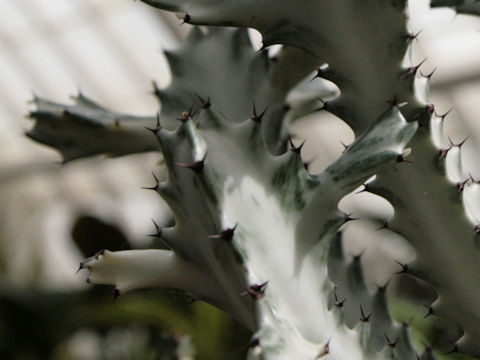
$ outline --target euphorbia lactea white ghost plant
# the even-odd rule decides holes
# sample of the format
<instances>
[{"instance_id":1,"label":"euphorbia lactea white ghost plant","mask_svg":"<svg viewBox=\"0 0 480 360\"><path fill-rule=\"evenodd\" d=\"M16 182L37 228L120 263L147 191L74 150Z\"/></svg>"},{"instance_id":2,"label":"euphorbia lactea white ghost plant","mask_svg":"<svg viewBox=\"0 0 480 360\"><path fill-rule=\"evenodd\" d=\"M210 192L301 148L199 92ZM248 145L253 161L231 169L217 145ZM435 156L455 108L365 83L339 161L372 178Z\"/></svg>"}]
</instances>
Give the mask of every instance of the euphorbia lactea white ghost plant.
<instances>
[{"instance_id":1,"label":"euphorbia lactea white ghost plant","mask_svg":"<svg viewBox=\"0 0 480 360\"><path fill-rule=\"evenodd\" d=\"M453 350L480 357L480 315L480 254L477 246L480 220L480 183L466 172L461 163L461 143L446 143L443 133L445 114L438 114L427 99L430 76L419 73L420 64L409 64L407 53L417 35L407 29L406 0L142 0L155 7L178 13L185 23L211 26L207 28L193 27L185 44L178 50L165 52L172 71L173 82L167 89L153 89L163 108L157 117L138 117L111 112L79 93L73 105L63 105L35 98L37 109L30 114L37 121L28 136L59 149L65 161L102 153L116 156L154 150L162 152L169 180L162 182L155 177L151 190L159 194L172 210L176 225L157 229L151 250L103 251L82 262L91 283L115 285L116 295L142 288L175 288L226 311L254 332L250 357L270 359L390 359L407 360L420 358L409 337L408 327L394 323L387 308L385 286L371 292L364 281L359 256L348 262L342 253L342 226L354 217L337 209L340 199L362 185L364 191L382 196L393 205L396 215L381 227L402 235L417 251L414 262L400 265L400 271L423 279L434 286L439 297L427 310L460 326L463 331ZM356 137L343 154L319 174L310 174L291 138L288 125L298 117L317 111L328 111L350 126ZM448 5L479 12L477 2L467 1L434 1L434 5ZM263 35L263 49L254 51L246 28L255 28ZM336 83L341 93L333 99L320 78ZM311 80L308 92L297 98L290 95ZM269 56L267 47L274 44L284 45L275 56ZM434 353L428 347L420 359L432 359Z\"/></svg>"}]
</instances>

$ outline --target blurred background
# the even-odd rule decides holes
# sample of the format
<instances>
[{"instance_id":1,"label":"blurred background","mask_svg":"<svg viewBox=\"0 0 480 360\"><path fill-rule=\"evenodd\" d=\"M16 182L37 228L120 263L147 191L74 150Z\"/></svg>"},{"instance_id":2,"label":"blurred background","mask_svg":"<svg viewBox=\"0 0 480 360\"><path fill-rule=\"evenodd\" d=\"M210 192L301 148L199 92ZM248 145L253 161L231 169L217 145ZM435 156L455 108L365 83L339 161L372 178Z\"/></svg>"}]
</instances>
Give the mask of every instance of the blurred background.
<instances>
[{"instance_id":1,"label":"blurred background","mask_svg":"<svg viewBox=\"0 0 480 360\"><path fill-rule=\"evenodd\" d=\"M153 291L121 297L113 304L112 289L87 285L84 274L75 272L81 259L107 246L119 249L144 246L154 229L150 219L168 221L167 210L158 198L140 188L151 184L151 171L159 162L160 156L154 152L114 159L96 158L80 160L61 166L59 153L26 138L23 133L32 125L25 117L31 107L28 103L34 94L63 103L70 103L69 96L81 92L112 110L140 115L152 115L158 110L158 103L151 94L151 81L155 80L160 87L168 86L170 79L169 69L161 49L175 48L190 30L172 15L129 0L0 0L0 205L0 359L234 359L244 357L249 337L248 332L216 310L204 304L191 303L179 294L165 294ZM414 46L414 63L427 59L421 70L426 74L434 71L431 99L440 114L454 109L447 119L447 132L455 143L468 136L465 159L474 177L480 177L480 164L473 154L480 148L480 130L477 124L480 111L480 20L474 17L456 15L449 9L430 10L426 0L413 0L410 5L411 29L414 33L421 31ZM341 142L350 143L352 135L338 120L326 113L298 121L292 131L306 139L305 159L313 159L313 171L321 170L343 150ZM391 268L394 251L396 260L407 260L414 254L406 245L366 252L367 274L372 283L382 284L389 278L375 264ZM350 241L347 251L355 255L377 241L366 229L365 234ZM355 209L355 200L346 199L343 206ZM252 40L258 44L260 36L252 31Z\"/></svg>"}]
</instances>

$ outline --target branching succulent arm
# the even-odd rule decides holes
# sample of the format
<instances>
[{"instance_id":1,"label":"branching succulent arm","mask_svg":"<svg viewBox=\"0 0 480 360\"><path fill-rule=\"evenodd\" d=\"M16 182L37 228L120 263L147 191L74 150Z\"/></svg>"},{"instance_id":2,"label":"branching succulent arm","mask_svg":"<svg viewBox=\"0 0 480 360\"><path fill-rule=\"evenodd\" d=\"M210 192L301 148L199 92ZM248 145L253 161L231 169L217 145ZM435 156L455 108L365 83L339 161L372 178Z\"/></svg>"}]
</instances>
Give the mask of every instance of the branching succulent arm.
<instances>
[{"instance_id":1,"label":"branching succulent arm","mask_svg":"<svg viewBox=\"0 0 480 360\"><path fill-rule=\"evenodd\" d=\"M150 126L154 121L155 117L138 117L130 115L116 113L106 109L80 93L73 98L74 105L63 105L36 97L32 100L37 109L32 111L29 116L36 120L33 128L25 134L34 140L58 149L62 155L64 163L80 158L100 154L106 154L112 156L119 156L142 152L158 150L159 146L145 131L144 126Z\"/></svg>"},{"instance_id":2,"label":"branching succulent arm","mask_svg":"<svg viewBox=\"0 0 480 360\"><path fill-rule=\"evenodd\" d=\"M475 303L480 290L480 255L478 251L478 233L476 226L480 220L478 212L480 204L478 193L478 181L470 177L461 162L461 154L462 142L446 144L443 137L444 115L433 114L431 121L423 125L409 144L412 149L411 162L401 169L393 167L382 171L377 175L376 180L366 185L366 190L382 196L389 200L394 207L396 213L386 226L404 237L414 246L416 253L415 260L402 268L408 274L424 280L433 285L438 294L438 298L429 310L435 315L443 317L460 326L465 334L455 346L459 351L480 357L480 350L476 340L480 335L479 320L480 310Z\"/></svg>"}]
</instances>

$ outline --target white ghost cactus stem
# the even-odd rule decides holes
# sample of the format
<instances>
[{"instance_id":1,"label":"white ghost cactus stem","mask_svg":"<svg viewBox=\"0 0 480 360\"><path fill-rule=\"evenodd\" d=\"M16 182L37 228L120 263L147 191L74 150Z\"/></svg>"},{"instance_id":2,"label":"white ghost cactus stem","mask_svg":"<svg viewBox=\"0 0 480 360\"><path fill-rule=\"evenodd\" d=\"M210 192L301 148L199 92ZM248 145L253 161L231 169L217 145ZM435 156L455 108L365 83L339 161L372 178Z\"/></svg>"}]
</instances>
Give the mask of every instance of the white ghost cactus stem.
<instances>
[{"instance_id":1,"label":"white ghost cactus stem","mask_svg":"<svg viewBox=\"0 0 480 360\"><path fill-rule=\"evenodd\" d=\"M196 289L195 293L199 293L198 289L207 288L208 280L190 263L186 262L177 256L172 251L166 250L149 249L147 250L136 250L112 252L107 250L103 250L94 256L83 261L80 267L82 269L88 269L91 274L87 281L93 283L100 283L108 285L114 285L119 295L140 288L150 288L155 287L168 288L175 287L186 291Z\"/></svg>"},{"instance_id":2,"label":"white ghost cactus stem","mask_svg":"<svg viewBox=\"0 0 480 360\"><path fill-rule=\"evenodd\" d=\"M300 149L293 146L290 151L278 156L271 156L262 138L260 114L255 113L252 118L238 124L227 121L210 103L195 120L188 114L175 132L161 129L155 131L165 155L169 174L169 183L155 185L152 189L159 192L170 205L177 217L177 225L171 229L163 229L160 235L173 250L142 250L113 253L105 252L82 263L89 271L91 282L115 285L120 292L147 287L175 287L186 291L194 297L217 305L257 331L255 338L260 342L263 356L273 359L310 359L320 355L327 343L331 358L379 359L388 355L366 351L358 332L342 327L339 314L328 309L328 297L332 286L327 275L327 255L331 236L350 218L335 207L339 200L386 164L398 161L403 155L405 146L415 131L417 125L407 123L397 107L392 107L345 151L343 155L318 176L308 175L300 157ZM231 242L241 258L248 285L234 281L238 271L237 262L230 254ZM250 301L257 303L255 326L244 318L250 319ZM178 184L191 186L179 191ZM245 309L243 319L238 309ZM230 262L219 262L228 257Z\"/></svg>"},{"instance_id":3,"label":"white ghost cactus stem","mask_svg":"<svg viewBox=\"0 0 480 360\"><path fill-rule=\"evenodd\" d=\"M253 320L250 310L235 292L238 302L231 299L225 299L219 287L212 283L212 276L203 268L185 260L170 250L148 249L146 250L133 250L113 252L103 250L94 256L81 262L80 269L88 269L90 274L86 281L90 283L102 284L115 286L114 297L136 289L171 288L182 290L195 299L203 299L222 309L238 319L248 327L253 329Z\"/></svg>"}]
</instances>

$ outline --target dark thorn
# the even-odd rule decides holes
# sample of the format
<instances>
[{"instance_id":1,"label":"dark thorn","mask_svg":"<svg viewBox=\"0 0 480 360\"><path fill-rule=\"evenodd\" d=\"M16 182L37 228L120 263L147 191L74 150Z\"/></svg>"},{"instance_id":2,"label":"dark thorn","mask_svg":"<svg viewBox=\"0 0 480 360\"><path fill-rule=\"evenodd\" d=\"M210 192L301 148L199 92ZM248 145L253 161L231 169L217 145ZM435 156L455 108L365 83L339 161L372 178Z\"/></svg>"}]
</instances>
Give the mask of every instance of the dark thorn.
<instances>
[{"instance_id":1,"label":"dark thorn","mask_svg":"<svg viewBox=\"0 0 480 360\"><path fill-rule=\"evenodd\" d=\"M321 75L323 71L322 72L321 68L317 68L316 71L317 73L311 78L309 82L311 82L318 78L319 78L323 77Z\"/></svg>"},{"instance_id":2,"label":"dark thorn","mask_svg":"<svg viewBox=\"0 0 480 360\"><path fill-rule=\"evenodd\" d=\"M198 161L196 161L192 163L184 163L178 162L175 164L181 167L186 168L193 170L196 173L200 173L204 168L206 156L205 154L204 158Z\"/></svg>"},{"instance_id":3,"label":"dark thorn","mask_svg":"<svg viewBox=\"0 0 480 360\"><path fill-rule=\"evenodd\" d=\"M434 114L435 112L435 108L433 104L427 104L425 107L426 112L430 115Z\"/></svg>"},{"instance_id":4,"label":"dark thorn","mask_svg":"<svg viewBox=\"0 0 480 360\"><path fill-rule=\"evenodd\" d=\"M387 346L392 347L390 348L394 348L396 345L398 341L398 338L393 342L390 340L387 334L388 333L384 333L385 338L387 342Z\"/></svg>"},{"instance_id":5,"label":"dark thorn","mask_svg":"<svg viewBox=\"0 0 480 360\"><path fill-rule=\"evenodd\" d=\"M181 118L178 118L176 119L184 123L190 119L193 119L194 115L195 117L195 112L193 112L193 106L191 106L188 111L184 111Z\"/></svg>"},{"instance_id":6,"label":"dark thorn","mask_svg":"<svg viewBox=\"0 0 480 360\"><path fill-rule=\"evenodd\" d=\"M203 170L204 166L204 162L202 160L191 163L187 164L188 163L181 163L177 162L176 164L181 167L192 169L195 172L200 172Z\"/></svg>"},{"instance_id":7,"label":"dark thorn","mask_svg":"<svg viewBox=\"0 0 480 360\"><path fill-rule=\"evenodd\" d=\"M362 193L364 192L368 192L370 191L368 183L364 183L363 185L362 183L363 189L360 190L355 193L356 194Z\"/></svg>"},{"instance_id":8,"label":"dark thorn","mask_svg":"<svg viewBox=\"0 0 480 360\"><path fill-rule=\"evenodd\" d=\"M328 69L328 65L326 64L324 64L315 69L317 73L310 81L310 82L316 79L317 78L322 78L322 74Z\"/></svg>"},{"instance_id":9,"label":"dark thorn","mask_svg":"<svg viewBox=\"0 0 480 360\"><path fill-rule=\"evenodd\" d=\"M446 355L453 354L453 353L457 353L459 352L458 345L459 344L454 344L452 349L444 354Z\"/></svg>"},{"instance_id":10,"label":"dark thorn","mask_svg":"<svg viewBox=\"0 0 480 360\"><path fill-rule=\"evenodd\" d=\"M154 179L156 184L159 184L159 181L157 177L153 171L152 170L152 175Z\"/></svg>"},{"instance_id":11,"label":"dark thorn","mask_svg":"<svg viewBox=\"0 0 480 360\"><path fill-rule=\"evenodd\" d=\"M346 213L342 214L344 215L344 223L346 223L350 221L359 220L359 218L352 217L352 214L354 213Z\"/></svg>"},{"instance_id":12,"label":"dark thorn","mask_svg":"<svg viewBox=\"0 0 480 360\"><path fill-rule=\"evenodd\" d=\"M366 316L363 309L362 305L360 305L361 316L360 319L361 322L369 322L370 318L372 314L372 312L370 312L370 314Z\"/></svg>"},{"instance_id":13,"label":"dark thorn","mask_svg":"<svg viewBox=\"0 0 480 360\"><path fill-rule=\"evenodd\" d=\"M113 299L112 304L114 303L116 299L120 296L120 292L119 289L115 288L113 294Z\"/></svg>"},{"instance_id":14,"label":"dark thorn","mask_svg":"<svg viewBox=\"0 0 480 360\"><path fill-rule=\"evenodd\" d=\"M345 298L341 301L340 302L336 293L336 290L334 290L334 295L335 301L334 305L339 308L343 307L345 302L346 302L347 299Z\"/></svg>"},{"instance_id":15,"label":"dark thorn","mask_svg":"<svg viewBox=\"0 0 480 360\"><path fill-rule=\"evenodd\" d=\"M323 348L320 353L316 356L315 360L318 359L319 359L329 354L330 353L329 344L331 339L329 339L325 344L323 347Z\"/></svg>"},{"instance_id":16,"label":"dark thorn","mask_svg":"<svg viewBox=\"0 0 480 360\"><path fill-rule=\"evenodd\" d=\"M427 308L427 312L425 316L423 317L424 319L432 315L434 315L434 311L432 306L431 305L423 304L423 306Z\"/></svg>"},{"instance_id":17,"label":"dark thorn","mask_svg":"<svg viewBox=\"0 0 480 360\"><path fill-rule=\"evenodd\" d=\"M90 283L90 278L87 278L86 281L86 283Z\"/></svg>"},{"instance_id":18,"label":"dark thorn","mask_svg":"<svg viewBox=\"0 0 480 360\"><path fill-rule=\"evenodd\" d=\"M451 148L443 148L439 150L439 155L438 155L440 159L446 157L448 152Z\"/></svg>"},{"instance_id":19,"label":"dark thorn","mask_svg":"<svg viewBox=\"0 0 480 360\"><path fill-rule=\"evenodd\" d=\"M450 137L448 137L451 147L456 147L461 148L464 144L469 138L469 136L466 137L466 138L459 143L455 144L452 141Z\"/></svg>"},{"instance_id":20,"label":"dark thorn","mask_svg":"<svg viewBox=\"0 0 480 360\"><path fill-rule=\"evenodd\" d=\"M180 25L185 24L183 23L187 23L188 24L191 20L191 16L187 13L186 13L183 19L183 20Z\"/></svg>"},{"instance_id":21,"label":"dark thorn","mask_svg":"<svg viewBox=\"0 0 480 360\"><path fill-rule=\"evenodd\" d=\"M480 184L480 180L475 180L469 171L469 178L472 182L472 183L476 184Z\"/></svg>"},{"instance_id":22,"label":"dark thorn","mask_svg":"<svg viewBox=\"0 0 480 360\"><path fill-rule=\"evenodd\" d=\"M105 249L101 249L101 250L97 252L94 256L95 260L98 260L100 256L104 255L105 251Z\"/></svg>"},{"instance_id":23,"label":"dark thorn","mask_svg":"<svg viewBox=\"0 0 480 360\"><path fill-rule=\"evenodd\" d=\"M153 218L151 220L153 223L155 227L157 232L161 231L160 230L160 228Z\"/></svg>"},{"instance_id":24,"label":"dark thorn","mask_svg":"<svg viewBox=\"0 0 480 360\"><path fill-rule=\"evenodd\" d=\"M258 53L263 52L265 52L268 46L270 46L267 42L263 41L262 42L260 49L256 52Z\"/></svg>"},{"instance_id":25,"label":"dark thorn","mask_svg":"<svg viewBox=\"0 0 480 360\"><path fill-rule=\"evenodd\" d=\"M249 342L247 346L249 348L254 348L258 346L260 346L260 342L259 338L254 338L256 337L252 338Z\"/></svg>"},{"instance_id":26,"label":"dark thorn","mask_svg":"<svg viewBox=\"0 0 480 360\"><path fill-rule=\"evenodd\" d=\"M390 280L388 280L383 286L377 285L377 288L379 292L384 293L385 293L390 282Z\"/></svg>"},{"instance_id":27,"label":"dark thorn","mask_svg":"<svg viewBox=\"0 0 480 360\"><path fill-rule=\"evenodd\" d=\"M154 176L155 185L150 187L142 187L142 189L151 190L157 191L159 187L159 181L155 174L152 171L153 178Z\"/></svg>"},{"instance_id":28,"label":"dark thorn","mask_svg":"<svg viewBox=\"0 0 480 360\"><path fill-rule=\"evenodd\" d=\"M462 192L464 189L467 182L470 181L470 178L466 179L465 181L461 182L457 182L456 186L458 191L458 192Z\"/></svg>"},{"instance_id":29,"label":"dark thorn","mask_svg":"<svg viewBox=\"0 0 480 360\"><path fill-rule=\"evenodd\" d=\"M197 94L195 94L197 98L198 98L202 105L202 109L206 109L210 108L211 104L210 97L207 97L207 100L205 100Z\"/></svg>"},{"instance_id":30,"label":"dark thorn","mask_svg":"<svg viewBox=\"0 0 480 360\"><path fill-rule=\"evenodd\" d=\"M424 74L424 73L420 71L420 73L422 77L428 79L426 80L430 80L435 72L437 68L436 67L428 74Z\"/></svg>"},{"instance_id":31,"label":"dark thorn","mask_svg":"<svg viewBox=\"0 0 480 360\"><path fill-rule=\"evenodd\" d=\"M233 238L233 236L238 224L237 224L232 228L228 228L222 231L218 234L208 236L209 238L214 239L220 239L224 240L229 241Z\"/></svg>"},{"instance_id":32,"label":"dark thorn","mask_svg":"<svg viewBox=\"0 0 480 360\"><path fill-rule=\"evenodd\" d=\"M251 296L253 300L259 300L263 298L265 294L265 290L268 283L268 281L265 282L261 284L253 284L248 287L246 291L241 293L240 296L250 295Z\"/></svg>"},{"instance_id":33,"label":"dark thorn","mask_svg":"<svg viewBox=\"0 0 480 360\"><path fill-rule=\"evenodd\" d=\"M291 137L288 138L291 147L290 148L291 151L296 154L300 154L301 152L301 150L305 143L305 139L297 148L292 141Z\"/></svg>"},{"instance_id":34,"label":"dark thorn","mask_svg":"<svg viewBox=\"0 0 480 360\"><path fill-rule=\"evenodd\" d=\"M321 107L314 110L315 111L319 111L326 110L327 108L328 102L323 100L319 98L317 99L321 102L322 106Z\"/></svg>"},{"instance_id":35,"label":"dark thorn","mask_svg":"<svg viewBox=\"0 0 480 360\"><path fill-rule=\"evenodd\" d=\"M80 262L79 266L76 272L74 273L76 274L82 270L83 268L84 270L83 262Z\"/></svg>"},{"instance_id":36,"label":"dark thorn","mask_svg":"<svg viewBox=\"0 0 480 360\"><path fill-rule=\"evenodd\" d=\"M342 152L343 154L349 147L349 145L347 145L341 141L339 142L343 145L344 149Z\"/></svg>"},{"instance_id":37,"label":"dark thorn","mask_svg":"<svg viewBox=\"0 0 480 360\"><path fill-rule=\"evenodd\" d=\"M480 233L480 224L478 224L474 226L474 230L475 234L479 235Z\"/></svg>"},{"instance_id":38,"label":"dark thorn","mask_svg":"<svg viewBox=\"0 0 480 360\"><path fill-rule=\"evenodd\" d=\"M403 264L395 260L396 263L402 267L402 270L399 271L394 273L396 275L404 273L408 273L408 264Z\"/></svg>"},{"instance_id":39,"label":"dark thorn","mask_svg":"<svg viewBox=\"0 0 480 360\"><path fill-rule=\"evenodd\" d=\"M311 159L310 161L307 161L303 163L304 168L308 173L311 163L312 163Z\"/></svg>"},{"instance_id":40,"label":"dark thorn","mask_svg":"<svg viewBox=\"0 0 480 360\"><path fill-rule=\"evenodd\" d=\"M156 81L154 80L151 81L153 89L153 94L158 96L160 92L160 90Z\"/></svg>"},{"instance_id":41,"label":"dark thorn","mask_svg":"<svg viewBox=\"0 0 480 360\"><path fill-rule=\"evenodd\" d=\"M365 250L362 251L358 254L353 256L353 260L354 262L358 262L360 261L362 257L365 252Z\"/></svg>"},{"instance_id":42,"label":"dark thorn","mask_svg":"<svg viewBox=\"0 0 480 360\"><path fill-rule=\"evenodd\" d=\"M449 109L448 111L441 115L440 114L436 114L436 116L441 118L442 122L446 117L447 116L448 116L453 109L454 108Z\"/></svg>"},{"instance_id":43,"label":"dark thorn","mask_svg":"<svg viewBox=\"0 0 480 360\"><path fill-rule=\"evenodd\" d=\"M376 230L388 229L388 222L386 221L384 221L382 225L383 226L378 227Z\"/></svg>"},{"instance_id":44,"label":"dark thorn","mask_svg":"<svg viewBox=\"0 0 480 360\"><path fill-rule=\"evenodd\" d=\"M261 123L262 119L268 108L268 107L264 109L263 113L257 114L256 106L254 102L253 105L253 114L250 119L257 123Z\"/></svg>"},{"instance_id":45,"label":"dark thorn","mask_svg":"<svg viewBox=\"0 0 480 360\"><path fill-rule=\"evenodd\" d=\"M407 160L403 154L399 154L398 156L397 154L396 161L398 163L408 163L412 164L414 162L411 160Z\"/></svg>"},{"instance_id":46,"label":"dark thorn","mask_svg":"<svg viewBox=\"0 0 480 360\"><path fill-rule=\"evenodd\" d=\"M147 235L149 236L152 237L161 237L161 229L158 224L157 224L153 218L151 220L153 223L155 227L156 231L156 233L154 234Z\"/></svg>"},{"instance_id":47,"label":"dark thorn","mask_svg":"<svg viewBox=\"0 0 480 360\"><path fill-rule=\"evenodd\" d=\"M402 78L407 77L413 75L414 77L417 73L419 69L424 63L427 59L425 57L425 59L421 61L418 65L407 68L406 72L401 76Z\"/></svg>"},{"instance_id":48,"label":"dark thorn","mask_svg":"<svg viewBox=\"0 0 480 360\"><path fill-rule=\"evenodd\" d=\"M399 101L396 94L392 100L389 100L386 102L394 107L400 108L406 105L408 103L406 102L399 102Z\"/></svg>"},{"instance_id":49,"label":"dark thorn","mask_svg":"<svg viewBox=\"0 0 480 360\"><path fill-rule=\"evenodd\" d=\"M152 128L145 128L151 131L155 134L157 134L161 129L160 118L160 114L161 113L157 112L156 117L156 123L155 128L151 129Z\"/></svg>"},{"instance_id":50,"label":"dark thorn","mask_svg":"<svg viewBox=\"0 0 480 360\"><path fill-rule=\"evenodd\" d=\"M456 145L454 146L458 146L460 149L463 145L464 143L465 145L465 141L467 141L470 136L468 136Z\"/></svg>"},{"instance_id":51,"label":"dark thorn","mask_svg":"<svg viewBox=\"0 0 480 360\"><path fill-rule=\"evenodd\" d=\"M421 30L420 30L416 33L408 33L406 37L406 39L407 43L412 42L414 40L418 40L418 37L423 30L422 28Z\"/></svg>"}]
</instances>

